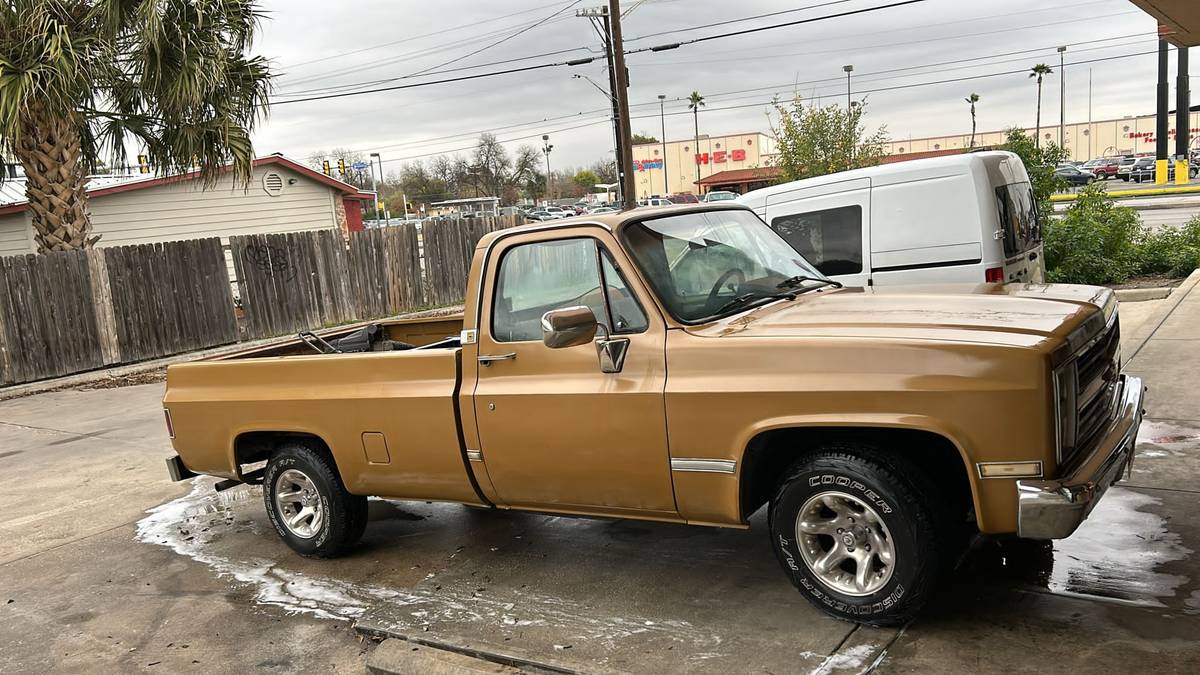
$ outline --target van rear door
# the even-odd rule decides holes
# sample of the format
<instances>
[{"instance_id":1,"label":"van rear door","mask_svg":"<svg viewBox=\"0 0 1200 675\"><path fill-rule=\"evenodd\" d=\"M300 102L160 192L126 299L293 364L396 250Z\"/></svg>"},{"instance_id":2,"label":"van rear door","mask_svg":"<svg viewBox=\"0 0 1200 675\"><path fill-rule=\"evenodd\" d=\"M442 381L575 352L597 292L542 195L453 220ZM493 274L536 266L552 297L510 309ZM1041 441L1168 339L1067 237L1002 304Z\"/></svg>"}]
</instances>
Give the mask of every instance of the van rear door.
<instances>
[{"instance_id":1,"label":"van rear door","mask_svg":"<svg viewBox=\"0 0 1200 675\"><path fill-rule=\"evenodd\" d=\"M848 286L868 286L870 277L869 261L870 241L870 179L860 178L769 195L763 217L767 224L822 273Z\"/></svg>"},{"instance_id":2,"label":"van rear door","mask_svg":"<svg viewBox=\"0 0 1200 675\"><path fill-rule=\"evenodd\" d=\"M1004 258L1002 276L1004 282L1023 283L1043 283L1045 278L1045 270L1040 219L1030 182L1019 182L995 187L1000 228L994 235L1002 241Z\"/></svg>"}]
</instances>

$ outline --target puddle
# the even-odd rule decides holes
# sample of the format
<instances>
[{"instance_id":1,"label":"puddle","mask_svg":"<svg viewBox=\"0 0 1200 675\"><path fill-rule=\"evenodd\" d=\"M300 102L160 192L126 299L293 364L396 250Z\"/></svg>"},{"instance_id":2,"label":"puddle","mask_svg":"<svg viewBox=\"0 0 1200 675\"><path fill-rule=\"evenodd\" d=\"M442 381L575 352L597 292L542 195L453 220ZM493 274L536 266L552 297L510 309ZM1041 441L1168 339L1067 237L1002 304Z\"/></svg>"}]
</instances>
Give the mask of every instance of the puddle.
<instances>
[{"instance_id":1,"label":"puddle","mask_svg":"<svg viewBox=\"0 0 1200 675\"><path fill-rule=\"evenodd\" d=\"M1200 430L1193 428L1183 427L1160 421L1143 421L1138 431L1137 445L1150 444L1161 446L1167 446L1181 444L1194 444L1200 440Z\"/></svg>"},{"instance_id":2,"label":"puddle","mask_svg":"<svg viewBox=\"0 0 1200 675\"><path fill-rule=\"evenodd\" d=\"M147 511L147 516L137 523L135 539L144 543L165 546L213 569L217 574L253 588L255 602L326 619L355 621L370 612L372 620L396 631L427 630L439 624L474 624L515 631L537 625L565 629L574 638L594 641L610 649L618 649L622 641L635 636L652 637L687 646L697 654L716 658L722 637L701 631L685 620L635 616L598 616L570 601L513 589L504 596L486 597L469 590L436 585L426 576L425 588L396 589L367 584L351 583L325 576L304 574L266 559L236 559L216 551L215 540L232 533L247 532L259 536L276 536L233 508L253 500L262 501L260 488L240 488L220 493L213 492L211 479L194 478L190 494ZM417 517L396 506L397 518Z\"/></svg>"},{"instance_id":3,"label":"puddle","mask_svg":"<svg viewBox=\"0 0 1200 675\"><path fill-rule=\"evenodd\" d=\"M1038 586L1057 594L1103 599L1149 607L1167 607L1164 601L1175 597L1179 588L1187 583L1188 577L1159 571L1163 564L1187 558L1193 551L1182 545L1180 535L1169 530L1164 519L1148 509L1161 503L1157 497L1114 486L1107 492L1088 518L1070 538L1048 542L1021 540L987 540L967 564L966 574L983 582L1006 578Z\"/></svg>"}]
</instances>

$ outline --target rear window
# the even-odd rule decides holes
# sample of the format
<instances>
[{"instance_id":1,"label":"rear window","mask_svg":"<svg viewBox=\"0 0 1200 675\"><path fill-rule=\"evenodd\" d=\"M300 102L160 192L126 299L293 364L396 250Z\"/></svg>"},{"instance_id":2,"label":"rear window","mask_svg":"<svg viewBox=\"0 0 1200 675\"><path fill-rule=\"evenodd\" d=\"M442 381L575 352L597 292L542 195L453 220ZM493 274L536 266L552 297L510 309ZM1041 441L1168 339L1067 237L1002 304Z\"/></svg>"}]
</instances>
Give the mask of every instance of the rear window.
<instances>
[{"instance_id":1,"label":"rear window","mask_svg":"<svg viewBox=\"0 0 1200 675\"><path fill-rule=\"evenodd\" d=\"M1041 241L1040 223L1031 185L1027 183L1015 183L995 188L999 219L1001 223L1005 257L1012 257L1025 252L1037 246Z\"/></svg>"}]
</instances>

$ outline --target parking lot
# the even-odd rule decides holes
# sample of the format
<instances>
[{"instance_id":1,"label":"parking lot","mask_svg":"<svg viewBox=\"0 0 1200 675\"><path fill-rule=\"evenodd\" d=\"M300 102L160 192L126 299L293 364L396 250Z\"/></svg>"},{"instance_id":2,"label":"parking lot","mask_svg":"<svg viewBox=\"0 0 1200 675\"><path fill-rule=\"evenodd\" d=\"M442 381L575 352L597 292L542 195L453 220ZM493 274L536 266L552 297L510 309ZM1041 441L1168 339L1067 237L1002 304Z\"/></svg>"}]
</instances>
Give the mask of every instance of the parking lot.
<instances>
[{"instance_id":1,"label":"parking lot","mask_svg":"<svg viewBox=\"0 0 1200 675\"><path fill-rule=\"evenodd\" d=\"M181 669L361 672L376 638L390 637L552 669L587 672L1040 672L1053 669L1186 672L1200 660L1200 527L1193 514L1200 491L1200 403L1189 391L1200 371L1195 327L1200 326L1200 294L1193 280L1159 305L1129 305L1123 320L1129 371L1145 378L1151 390L1132 478L1111 491L1077 534L1055 544L979 541L928 613L903 629L875 629L832 620L812 608L785 580L768 544L763 512L744 531L484 511L453 505L374 500L364 543L347 559L311 560L295 556L271 531L257 488L213 493L210 479L169 483L162 460L170 453L158 406L162 383L107 389L57 391L0 403L0 642L0 672L176 671Z\"/></svg>"}]
</instances>

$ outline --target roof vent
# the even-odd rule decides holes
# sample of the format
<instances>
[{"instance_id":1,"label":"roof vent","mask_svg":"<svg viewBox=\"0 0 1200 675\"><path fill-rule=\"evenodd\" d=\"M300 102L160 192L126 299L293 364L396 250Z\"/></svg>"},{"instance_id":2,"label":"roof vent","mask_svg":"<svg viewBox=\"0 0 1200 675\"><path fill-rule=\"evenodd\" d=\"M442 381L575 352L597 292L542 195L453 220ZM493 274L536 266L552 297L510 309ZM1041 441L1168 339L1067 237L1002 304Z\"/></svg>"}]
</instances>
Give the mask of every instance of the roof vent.
<instances>
[{"instance_id":1,"label":"roof vent","mask_svg":"<svg viewBox=\"0 0 1200 675\"><path fill-rule=\"evenodd\" d=\"M284 181L281 175L275 172L269 172L264 175L262 180L264 191L271 196L280 196L284 188Z\"/></svg>"}]
</instances>

